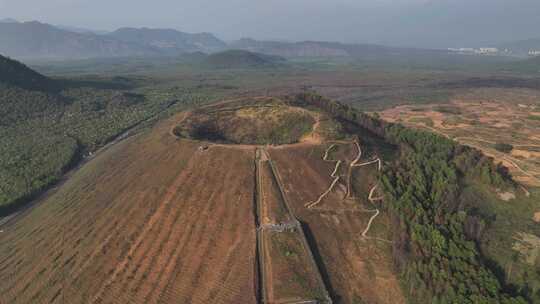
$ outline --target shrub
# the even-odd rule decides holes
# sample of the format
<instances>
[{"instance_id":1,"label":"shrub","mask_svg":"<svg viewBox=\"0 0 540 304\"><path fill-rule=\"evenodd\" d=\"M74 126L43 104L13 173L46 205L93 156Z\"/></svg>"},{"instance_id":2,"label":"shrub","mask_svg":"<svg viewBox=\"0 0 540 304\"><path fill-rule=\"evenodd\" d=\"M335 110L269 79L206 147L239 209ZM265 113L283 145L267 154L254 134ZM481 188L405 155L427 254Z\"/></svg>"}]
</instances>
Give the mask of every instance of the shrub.
<instances>
[{"instance_id":1,"label":"shrub","mask_svg":"<svg viewBox=\"0 0 540 304\"><path fill-rule=\"evenodd\" d=\"M513 146L511 144L503 143L496 143L494 146L494 148L498 151L505 153L509 153L513 150Z\"/></svg>"}]
</instances>

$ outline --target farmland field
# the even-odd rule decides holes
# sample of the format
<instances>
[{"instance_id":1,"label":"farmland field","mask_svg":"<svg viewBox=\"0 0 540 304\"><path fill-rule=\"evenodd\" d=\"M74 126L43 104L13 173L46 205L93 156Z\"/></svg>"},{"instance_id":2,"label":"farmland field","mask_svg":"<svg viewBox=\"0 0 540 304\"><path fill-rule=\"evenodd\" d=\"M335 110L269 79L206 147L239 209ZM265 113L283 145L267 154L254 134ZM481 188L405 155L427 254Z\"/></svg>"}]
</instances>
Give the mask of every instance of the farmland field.
<instances>
[{"instance_id":1,"label":"farmland field","mask_svg":"<svg viewBox=\"0 0 540 304\"><path fill-rule=\"evenodd\" d=\"M409 126L425 128L456 140L464 144L478 148L508 168L516 180L526 186L540 187L540 138L537 133L540 128L539 114L540 98L537 92L524 89L505 90L489 88L468 91L453 97L449 103L425 105L406 105L388 109L380 113L382 117L390 121L400 122ZM503 144L510 145L508 151L497 150L497 144Z\"/></svg>"},{"instance_id":2,"label":"farmland field","mask_svg":"<svg viewBox=\"0 0 540 304\"><path fill-rule=\"evenodd\" d=\"M175 139L170 133L173 123L182 117L177 116L150 131L131 138L99 156L80 171L55 194L0 234L1 302L6 303L56 303L68 298L73 303L232 303L256 303L255 222L252 206L254 184L252 151L229 149L214 147L203 153L198 152L198 143Z\"/></svg>"}]
</instances>

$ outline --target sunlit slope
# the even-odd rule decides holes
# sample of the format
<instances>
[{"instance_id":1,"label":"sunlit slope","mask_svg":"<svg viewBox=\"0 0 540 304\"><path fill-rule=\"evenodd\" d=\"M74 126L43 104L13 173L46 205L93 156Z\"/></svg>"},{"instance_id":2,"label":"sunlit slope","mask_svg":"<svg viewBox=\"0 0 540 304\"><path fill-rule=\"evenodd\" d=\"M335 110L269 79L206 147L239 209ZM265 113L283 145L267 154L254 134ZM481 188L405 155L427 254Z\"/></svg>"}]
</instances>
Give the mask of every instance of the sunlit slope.
<instances>
[{"instance_id":1,"label":"sunlit slope","mask_svg":"<svg viewBox=\"0 0 540 304\"><path fill-rule=\"evenodd\" d=\"M89 163L64 185L60 190L15 223L5 227L0 236L0 303L256 303L255 222L253 214L253 151L215 147L201 152L197 143L177 139L171 135L172 121L178 121L178 116L169 121L162 123L150 131L127 140L108 150Z\"/></svg>"}]
</instances>

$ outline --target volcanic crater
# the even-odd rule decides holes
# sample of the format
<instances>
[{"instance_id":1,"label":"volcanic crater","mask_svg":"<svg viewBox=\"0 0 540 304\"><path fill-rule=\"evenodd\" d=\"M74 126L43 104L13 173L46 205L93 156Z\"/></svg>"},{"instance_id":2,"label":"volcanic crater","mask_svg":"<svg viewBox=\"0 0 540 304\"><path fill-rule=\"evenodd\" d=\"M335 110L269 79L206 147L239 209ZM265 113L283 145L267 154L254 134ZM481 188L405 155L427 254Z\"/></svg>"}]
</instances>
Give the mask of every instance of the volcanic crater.
<instances>
[{"instance_id":1,"label":"volcanic crater","mask_svg":"<svg viewBox=\"0 0 540 304\"><path fill-rule=\"evenodd\" d=\"M297 106L282 99L261 97L231 101L197 109L187 114L185 118L174 127L173 132L176 137L227 144L262 145L266 144L275 145L290 144L308 141L319 141L323 139L329 139L340 133L341 128L340 124L326 117L323 113Z\"/></svg>"}]
</instances>

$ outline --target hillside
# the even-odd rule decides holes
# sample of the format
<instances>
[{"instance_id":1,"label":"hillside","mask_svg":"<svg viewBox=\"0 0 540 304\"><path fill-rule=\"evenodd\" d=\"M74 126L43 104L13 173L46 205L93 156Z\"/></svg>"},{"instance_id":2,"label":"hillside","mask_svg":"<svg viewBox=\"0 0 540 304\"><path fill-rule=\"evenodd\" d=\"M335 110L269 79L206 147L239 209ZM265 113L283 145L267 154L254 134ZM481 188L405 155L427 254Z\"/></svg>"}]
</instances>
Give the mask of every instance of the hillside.
<instances>
[{"instance_id":1,"label":"hillside","mask_svg":"<svg viewBox=\"0 0 540 304\"><path fill-rule=\"evenodd\" d=\"M180 52L184 53L195 52L199 51L208 53L222 50L226 48L226 44L210 33L198 33L194 34L186 33L171 29L130 28L122 28L106 35L108 36L126 42L144 45L162 50L169 53L176 54Z\"/></svg>"},{"instance_id":2,"label":"hillside","mask_svg":"<svg viewBox=\"0 0 540 304\"><path fill-rule=\"evenodd\" d=\"M0 235L2 256L19 256L24 260L16 272L9 265L15 265L9 260L5 265L11 270L1 272L1 303L53 302L59 297L68 299L74 303L112 302L117 303L189 303L255 303L255 274L253 265L255 256L255 222L251 211L252 201L248 194L254 186L249 152L221 149L202 154L197 152L197 144L178 143L163 125L149 134L131 139L99 156L73 177L61 190L8 230ZM48 232L38 232L22 246L14 245L22 232L42 225L49 226ZM43 259L33 259L26 246L34 246L35 252L47 253ZM77 232L71 236L61 235L69 230ZM206 186L220 183L224 186L212 188ZM69 280L70 284L64 288L62 283ZM46 242L36 242L43 237Z\"/></svg>"},{"instance_id":3,"label":"hillside","mask_svg":"<svg viewBox=\"0 0 540 304\"><path fill-rule=\"evenodd\" d=\"M16 61L0 56L0 217L8 215L21 208L25 207L32 199L60 180L67 171L81 163L84 158L133 127L182 101L190 102L192 97L190 94L178 96L171 94L169 99L158 96L147 97L143 94L129 91L126 87L131 81L124 78L123 83L118 80L105 79L99 80L50 80Z\"/></svg>"},{"instance_id":4,"label":"hillside","mask_svg":"<svg viewBox=\"0 0 540 304\"><path fill-rule=\"evenodd\" d=\"M268 55L241 50L229 50L209 55L203 62L204 65L214 68L249 68L272 67L276 67L285 63L285 59L281 57L272 55Z\"/></svg>"},{"instance_id":5,"label":"hillside","mask_svg":"<svg viewBox=\"0 0 540 304\"><path fill-rule=\"evenodd\" d=\"M496 188L519 192L502 169L475 149L462 146L441 136L384 122L341 104L308 93L275 97L254 97L228 100L177 114L153 127L98 154L60 188L32 209L6 223L0 236L0 265L1 299L9 303L52 302L61 297L80 303L128 302L133 303L259 303L260 299L272 303L316 301L320 303L407 303L408 299L415 299L414 303L526 303L520 295L531 296L525 291L508 288L494 265L485 260L479 244L491 230L490 224L498 202L488 195ZM293 140L275 141L275 136L265 136L254 142L252 130L281 134L288 129L302 131L291 133ZM287 120L285 129L278 118L291 115L309 118ZM256 121L262 124L262 128L252 128ZM40 252L39 259L29 252Z\"/></svg>"},{"instance_id":6,"label":"hillside","mask_svg":"<svg viewBox=\"0 0 540 304\"><path fill-rule=\"evenodd\" d=\"M32 90L38 89L45 90L49 89L54 84L50 79L32 70L23 64L19 62L0 55L0 84L9 85Z\"/></svg>"},{"instance_id":7,"label":"hillside","mask_svg":"<svg viewBox=\"0 0 540 304\"><path fill-rule=\"evenodd\" d=\"M280 113L288 108L296 114L303 105L287 100L260 97L223 102L171 117L154 127L99 154L79 171L54 194L44 200L28 213L1 227L5 233L0 234L0 255L7 257L0 262L1 299L9 303L49 302L61 297L77 303L95 302L166 303L258 303L262 297L280 303L291 299L329 303L328 296L343 298L344 303L355 303L362 299L384 303L404 303L396 275L392 272L390 246L369 238L357 242L355 235L365 230L369 237L388 237L388 219L381 215L372 229L366 228L374 212L363 212L362 208L373 208L367 196L376 179L376 164L365 164L355 173L350 200L334 207L345 211L354 208L350 214L329 215L323 210L343 193L343 186L337 187L321 205L309 212L303 211L305 203L315 200L326 190L334 164L323 160L323 154L330 144L322 141L333 139L317 136L335 125L322 116L319 122L311 121L312 127L299 143L259 149L258 145L233 145L199 139L178 138L171 130L185 120L187 115L229 114L232 110L241 117L251 117L256 111L275 108ZM368 163L378 148L367 133L362 137L364 154L359 156L352 138L343 138L343 150L331 155L342 159L341 183L348 183L346 168L355 162ZM282 166L301 165L309 172L301 182ZM251 129L250 123L231 126L238 134ZM30 247L44 255L42 259L35 259L25 253ZM356 261L370 264L371 270L347 266ZM312 106L308 115L325 115L323 110ZM267 116L268 128L284 131ZM20 242L21 235L45 226ZM301 197L283 187L292 187ZM73 283L63 288L64 279ZM369 257L365 253L374 251L378 253ZM299 222L309 223L309 230ZM334 243L339 234L339 247ZM23 259L19 264L12 259Z\"/></svg>"}]
</instances>

